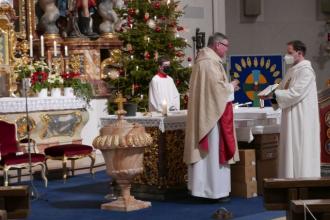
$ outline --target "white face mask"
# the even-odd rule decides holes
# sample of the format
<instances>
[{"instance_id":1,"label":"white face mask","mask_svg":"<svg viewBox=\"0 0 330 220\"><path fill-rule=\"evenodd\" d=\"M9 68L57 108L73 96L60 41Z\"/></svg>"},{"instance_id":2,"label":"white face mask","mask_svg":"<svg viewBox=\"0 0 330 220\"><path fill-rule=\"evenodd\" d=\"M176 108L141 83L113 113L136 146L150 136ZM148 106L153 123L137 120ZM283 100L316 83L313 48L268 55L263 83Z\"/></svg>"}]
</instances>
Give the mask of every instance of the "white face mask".
<instances>
[{"instance_id":1,"label":"white face mask","mask_svg":"<svg viewBox=\"0 0 330 220\"><path fill-rule=\"evenodd\" d=\"M287 53L284 57L284 59L285 63L289 65L294 64L294 57L292 55L288 54Z\"/></svg>"}]
</instances>

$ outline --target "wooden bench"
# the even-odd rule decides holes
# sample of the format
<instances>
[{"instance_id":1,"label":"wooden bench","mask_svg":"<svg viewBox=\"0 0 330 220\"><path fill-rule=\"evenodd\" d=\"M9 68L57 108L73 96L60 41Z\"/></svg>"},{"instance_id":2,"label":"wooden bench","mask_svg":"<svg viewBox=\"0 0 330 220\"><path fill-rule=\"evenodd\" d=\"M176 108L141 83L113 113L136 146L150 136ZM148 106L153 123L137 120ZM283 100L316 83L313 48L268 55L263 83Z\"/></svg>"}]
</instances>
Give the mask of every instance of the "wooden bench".
<instances>
[{"instance_id":1,"label":"wooden bench","mask_svg":"<svg viewBox=\"0 0 330 220\"><path fill-rule=\"evenodd\" d=\"M323 199L330 199L330 177L322 177L320 178L309 178L287 179L264 179L263 185L264 189L264 205L267 210L289 210L290 201L293 200Z\"/></svg>"},{"instance_id":2,"label":"wooden bench","mask_svg":"<svg viewBox=\"0 0 330 220\"><path fill-rule=\"evenodd\" d=\"M292 200L290 204L289 215L290 218L287 220L296 220L305 219L304 216L304 209L305 204L312 213L315 218L319 220L326 220L330 219L330 199L319 199L317 200ZM311 215L306 210L306 219L313 219Z\"/></svg>"},{"instance_id":3,"label":"wooden bench","mask_svg":"<svg viewBox=\"0 0 330 220\"><path fill-rule=\"evenodd\" d=\"M6 211L6 216L7 214L8 219L27 218L29 213L30 205L30 200L29 202L30 195L28 186L20 185L22 186L12 186L0 187L0 209Z\"/></svg>"}]
</instances>

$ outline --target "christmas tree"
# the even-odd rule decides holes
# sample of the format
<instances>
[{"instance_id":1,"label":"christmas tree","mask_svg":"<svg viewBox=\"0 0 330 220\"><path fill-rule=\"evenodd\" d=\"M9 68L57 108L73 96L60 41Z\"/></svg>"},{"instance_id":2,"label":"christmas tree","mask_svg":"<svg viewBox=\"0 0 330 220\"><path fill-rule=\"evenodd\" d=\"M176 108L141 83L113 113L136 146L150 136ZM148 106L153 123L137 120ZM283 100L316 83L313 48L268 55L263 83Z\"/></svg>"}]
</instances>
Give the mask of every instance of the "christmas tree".
<instances>
[{"instance_id":1,"label":"christmas tree","mask_svg":"<svg viewBox=\"0 0 330 220\"><path fill-rule=\"evenodd\" d=\"M115 79L113 78L108 81L115 90L120 90L126 98L131 101L139 104L139 110L147 109L148 103L148 94L149 84L152 78L156 73L158 68L157 59L161 56L165 55L171 59L171 66L173 70L171 75L181 95L181 104L184 105L183 97L188 88L189 77L191 69L182 65L183 61L186 59L190 62L192 58L186 58L184 50L188 45L185 39L180 37L179 32L185 29L178 24L179 17L183 15L183 11L179 9L179 2L150 0L127 0L123 9L117 9L118 16L123 21L118 30L119 39L123 42L122 57L123 68L119 72L119 77Z\"/></svg>"}]
</instances>

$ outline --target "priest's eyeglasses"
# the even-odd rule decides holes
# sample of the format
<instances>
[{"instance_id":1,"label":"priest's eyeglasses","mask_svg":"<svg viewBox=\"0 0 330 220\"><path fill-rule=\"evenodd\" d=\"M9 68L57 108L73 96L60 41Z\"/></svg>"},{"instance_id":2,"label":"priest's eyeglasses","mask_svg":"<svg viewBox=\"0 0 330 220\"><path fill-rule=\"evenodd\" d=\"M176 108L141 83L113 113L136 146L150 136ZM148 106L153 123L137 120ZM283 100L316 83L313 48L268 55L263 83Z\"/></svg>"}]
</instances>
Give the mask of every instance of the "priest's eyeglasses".
<instances>
[{"instance_id":1,"label":"priest's eyeglasses","mask_svg":"<svg viewBox=\"0 0 330 220\"><path fill-rule=\"evenodd\" d=\"M221 43L223 42L217 42L220 44L228 48L229 46L229 44Z\"/></svg>"}]
</instances>

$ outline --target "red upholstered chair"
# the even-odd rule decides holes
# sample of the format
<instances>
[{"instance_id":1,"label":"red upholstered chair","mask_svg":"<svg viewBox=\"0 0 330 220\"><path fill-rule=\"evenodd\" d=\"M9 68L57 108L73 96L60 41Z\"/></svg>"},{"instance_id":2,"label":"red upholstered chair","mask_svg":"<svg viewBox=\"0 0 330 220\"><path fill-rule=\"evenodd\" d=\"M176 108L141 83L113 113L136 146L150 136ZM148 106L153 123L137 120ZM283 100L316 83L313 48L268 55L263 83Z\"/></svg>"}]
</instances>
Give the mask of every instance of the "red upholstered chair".
<instances>
[{"instance_id":1,"label":"red upholstered chair","mask_svg":"<svg viewBox=\"0 0 330 220\"><path fill-rule=\"evenodd\" d=\"M80 159L85 157L89 157L91 159L90 172L93 176L94 172L95 154L93 149L94 148L88 145L78 144L66 144L64 145L60 145L49 147L44 150L46 156L46 160L50 159L57 160L61 160L63 165L63 176L64 182L66 181L67 177L67 161L70 160L71 162L71 168L72 176L74 176L75 162L75 160Z\"/></svg>"},{"instance_id":2,"label":"red upholstered chair","mask_svg":"<svg viewBox=\"0 0 330 220\"><path fill-rule=\"evenodd\" d=\"M8 123L8 122L0 120L0 150L1 156L0 165L0 169L2 169L4 174L4 186L8 186L8 173L10 169L18 169L18 177L20 181L20 173L21 169L25 168L29 168L29 154L25 152L20 151L18 142L16 138L16 128L15 124ZM46 188L48 181L45 174L46 172L45 159L45 155L37 153L32 153L31 154L32 167L40 165L42 169L41 170L42 177L44 180ZM32 142L33 151L36 152L35 147Z\"/></svg>"}]
</instances>

